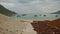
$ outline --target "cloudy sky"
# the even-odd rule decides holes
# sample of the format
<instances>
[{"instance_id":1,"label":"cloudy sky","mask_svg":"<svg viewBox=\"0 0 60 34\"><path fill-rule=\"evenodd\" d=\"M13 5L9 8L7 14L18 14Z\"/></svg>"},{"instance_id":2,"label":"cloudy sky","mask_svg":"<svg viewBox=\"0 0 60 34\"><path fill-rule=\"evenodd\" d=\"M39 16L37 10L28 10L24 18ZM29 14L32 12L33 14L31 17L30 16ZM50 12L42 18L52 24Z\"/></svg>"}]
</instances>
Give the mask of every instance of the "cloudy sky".
<instances>
[{"instance_id":1,"label":"cloudy sky","mask_svg":"<svg viewBox=\"0 0 60 34\"><path fill-rule=\"evenodd\" d=\"M60 10L60 0L0 0L0 4L1 4L8 9L14 11L18 13L50 13L55 12L59 10Z\"/></svg>"}]
</instances>

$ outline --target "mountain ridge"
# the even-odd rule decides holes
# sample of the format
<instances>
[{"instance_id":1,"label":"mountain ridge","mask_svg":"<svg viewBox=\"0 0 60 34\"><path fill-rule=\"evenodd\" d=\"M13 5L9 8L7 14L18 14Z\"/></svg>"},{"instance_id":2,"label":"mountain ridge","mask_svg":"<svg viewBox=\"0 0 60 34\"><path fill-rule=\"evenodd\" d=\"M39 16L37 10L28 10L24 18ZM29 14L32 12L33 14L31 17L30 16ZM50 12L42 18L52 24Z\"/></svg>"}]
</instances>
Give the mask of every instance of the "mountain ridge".
<instances>
[{"instance_id":1,"label":"mountain ridge","mask_svg":"<svg viewBox=\"0 0 60 34\"><path fill-rule=\"evenodd\" d=\"M50 13L53 14L60 14L60 10L56 11L58 12Z\"/></svg>"},{"instance_id":2,"label":"mountain ridge","mask_svg":"<svg viewBox=\"0 0 60 34\"><path fill-rule=\"evenodd\" d=\"M6 16L10 16L16 14L16 13L12 11L7 9L3 6L0 4L0 13L6 15Z\"/></svg>"}]
</instances>

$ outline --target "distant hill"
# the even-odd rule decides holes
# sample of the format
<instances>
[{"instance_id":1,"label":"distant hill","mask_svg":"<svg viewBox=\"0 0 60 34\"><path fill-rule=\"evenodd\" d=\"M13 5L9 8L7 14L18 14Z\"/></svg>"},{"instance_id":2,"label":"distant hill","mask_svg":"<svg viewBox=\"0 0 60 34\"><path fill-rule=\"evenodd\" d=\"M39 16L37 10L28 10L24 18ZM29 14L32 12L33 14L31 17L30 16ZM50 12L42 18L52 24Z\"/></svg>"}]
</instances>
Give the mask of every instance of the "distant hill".
<instances>
[{"instance_id":1,"label":"distant hill","mask_svg":"<svg viewBox=\"0 0 60 34\"><path fill-rule=\"evenodd\" d=\"M59 11L52 13L50 14L60 14L60 9Z\"/></svg>"},{"instance_id":2,"label":"distant hill","mask_svg":"<svg viewBox=\"0 0 60 34\"><path fill-rule=\"evenodd\" d=\"M5 15L10 16L14 14L16 14L16 13L9 10L4 7L5 6L0 5L0 14L4 14Z\"/></svg>"}]
</instances>

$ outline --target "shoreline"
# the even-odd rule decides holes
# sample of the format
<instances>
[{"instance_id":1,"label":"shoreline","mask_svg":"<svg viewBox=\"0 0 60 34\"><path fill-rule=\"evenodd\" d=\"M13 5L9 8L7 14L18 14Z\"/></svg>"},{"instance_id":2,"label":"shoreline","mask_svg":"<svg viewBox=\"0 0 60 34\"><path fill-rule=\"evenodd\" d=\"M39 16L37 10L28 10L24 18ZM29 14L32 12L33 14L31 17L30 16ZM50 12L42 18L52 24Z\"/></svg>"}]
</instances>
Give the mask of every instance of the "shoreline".
<instances>
[{"instance_id":1,"label":"shoreline","mask_svg":"<svg viewBox=\"0 0 60 34\"><path fill-rule=\"evenodd\" d=\"M53 21L59 19L60 19L60 18L55 18L57 19L17 19L15 20L19 20L30 21L44 21L48 20L49 21ZM12 18L14 19L16 18Z\"/></svg>"}]
</instances>

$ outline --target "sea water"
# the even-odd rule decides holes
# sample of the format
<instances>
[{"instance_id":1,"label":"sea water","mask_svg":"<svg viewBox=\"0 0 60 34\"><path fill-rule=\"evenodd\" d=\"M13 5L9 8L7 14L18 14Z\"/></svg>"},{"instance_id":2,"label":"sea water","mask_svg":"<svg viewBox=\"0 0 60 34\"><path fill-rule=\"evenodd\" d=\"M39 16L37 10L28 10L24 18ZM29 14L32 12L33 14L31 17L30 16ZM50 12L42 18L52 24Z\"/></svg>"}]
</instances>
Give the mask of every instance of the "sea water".
<instances>
[{"instance_id":1,"label":"sea water","mask_svg":"<svg viewBox=\"0 0 60 34\"><path fill-rule=\"evenodd\" d=\"M10 17L17 19L24 19L35 20L52 20L60 18L60 14L28 14L24 16L21 15L23 14L17 14L13 16ZM34 17L34 15L35 15L35 16Z\"/></svg>"}]
</instances>

